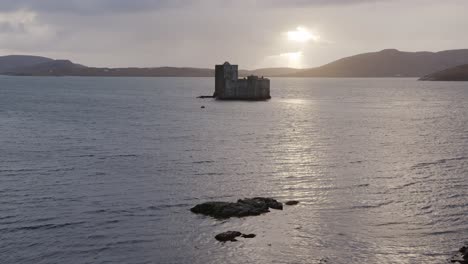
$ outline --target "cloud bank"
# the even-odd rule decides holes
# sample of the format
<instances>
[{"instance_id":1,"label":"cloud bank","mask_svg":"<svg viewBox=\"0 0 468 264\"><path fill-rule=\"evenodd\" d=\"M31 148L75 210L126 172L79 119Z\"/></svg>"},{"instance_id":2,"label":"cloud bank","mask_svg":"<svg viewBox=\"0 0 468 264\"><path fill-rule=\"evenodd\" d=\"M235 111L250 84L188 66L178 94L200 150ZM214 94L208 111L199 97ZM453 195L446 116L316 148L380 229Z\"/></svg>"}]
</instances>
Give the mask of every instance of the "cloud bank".
<instances>
[{"instance_id":1,"label":"cloud bank","mask_svg":"<svg viewBox=\"0 0 468 264\"><path fill-rule=\"evenodd\" d=\"M70 59L83 64L93 66L178 66L211 67L215 64L228 60L248 68L275 66L290 66L309 67L321 65L344 56L390 48L412 51L468 48L468 35L459 33L468 26L468 19L464 12L468 7L468 2L461 0L438 1L434 0L308 0L248 0L231 2L210 0L66 0L2 0L0 7L0 54L31 54ZM286 32L293 30L303 26L320 37L320 41L308 41L296 43L288 41Z\"/></svg>"}]
</instances>

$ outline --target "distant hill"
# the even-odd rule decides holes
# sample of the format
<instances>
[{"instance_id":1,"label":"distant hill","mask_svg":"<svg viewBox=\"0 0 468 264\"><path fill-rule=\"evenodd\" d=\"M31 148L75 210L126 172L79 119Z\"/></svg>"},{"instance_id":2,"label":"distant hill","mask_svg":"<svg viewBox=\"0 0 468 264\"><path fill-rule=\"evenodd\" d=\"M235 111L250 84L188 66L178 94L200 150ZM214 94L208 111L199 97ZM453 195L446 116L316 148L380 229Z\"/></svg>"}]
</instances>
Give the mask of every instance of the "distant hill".
<instances>
[{"instance_id":1,"label":"distant hill","mask_svg":"<svg viewBox=\"0 0 468 264\"><path fill-rule=\"evenodd\" d=\"M427 81L468 81L468 64L465 64L447 69L427 75L421 78L420 79L420 80Z\"/></svg>"},{"instance_id":2,"label":"distant hill","mask_svg":"<svg viewBox=\"0 0 468 264\"><path fill-rule=\"evenodd\" d=\"M269 77L420 77L459 65L468 64L468 49L436 52L404 52L393 49L388 49L377 52L365 53L341 59L320 67L307 69L281 68L267 68L252 70L239 70L239 76L253 75ZM6 56L0 58L0 74L23 76L97 76L150 77L214 77L214 69L200 68L176 67L132 68L104 68L88 67L65 60L53 60L48 58L32 56Z\"/></svg>"},{"instance_id":3,"label":"distant hill","mask_svg":"<svg viewBox=\"0 0 468 264\"><path fill-rule=\"evenodd\" d=\"M5 73L11 75L34 76L59 76L72 75L79 74L82 70L87 69L87 67L79 64L75 64L68 60L51 60L49 61L40 63L23 67L19 67L5 71Z\"/></svg>"},{"instance_id":4,"label":"distant hill","mask_svg":"<svg viewBox=\"0 0 468 264\"><path fill-rule=\"evenodd\" d=\"M295 73L299 72L301 69L282 67L284 68L264 68L253 70L239 70L239 75L242 76L254 75L268 77L280 76L284 76Z\"/></svg>"},{"instance_id":5,"label":"distant hill","mask_svg":"<svg viewBox=\"0 0 468 264\"><path fill-rule=\"evenodd\" d=\"M52 61L52 59L38 56L18 55L11 55L7 56L0 56L0 72L3 72L15 69L16 68L31 66L37 64Z\"/></svg>"},{"instance_id":6,"label":"distant hill","mask_svg":"<svg viewBox=\"0 0 468 264\"><path fill-rule=\"evenodd\" d=\"M81 74L83 76L111 76L116 77L120 76L125 77L214 77L214 70L212 69L196 68L180 67L157 67L153 68L88 68L82 71Z\"/></svg>"},{"instance_id":7,"label":"distant hill","mask_svg":"<svg viewBox=\"0 0 468 264\"><path fill-rule=\"evenodd\" d=\"M115 77L119 76L130 77L132 76L137 77L214 77L214 69L182 67L165 67L143 68L129 67L131 68L105 68L87 67L79 64L75 64L68 60L51 60L46 62L24 67L19 67L3 71L3 74L21 76L108 76ZM289 74L298 71L298 69L286 68L263 68L265 69L249 70L240 70L238 75L242 76L255 75L268 77Z\"/></svg>"},{"instance_id":8,"label":"distant hill","mask_svg":"<svg viewBox=\"0 0 468 264\"><path fill-rule=\"evenodd\" d=\"M78 64L73 63L68 60L53 60L47 62L25 67L18 68L3 72L5 75L26 76L89 76L130 77L168 77L172 76L183 77L203 77L207 76L209 77L214 76L214 70L209 69L187 68L166 67L150 68L102 68L88 67Z\"/></svg>"},{"instance_id":9,"label":"distant hill","mask_svg":"<svg viewBox=\"0 0 468 264\"><path fill-rule=\"evenodd\" d=\"M468 49L458 50L452 50L437 52L404 52L393 49L388 49L377 52L361 54L341 59L317 68L306 69L287 75L289 77L419 77L454 66L462 64L468 64Z\"/></svg>"},{"instance_id":10,"label":"distant hill","mask_svg":"<svg viewBox=\"0 0 468 264\"><path fill-rule=\"evenodd\" d=\"M214 69L193 68L185 67L166 67L144 68L105 68L89 67L74 63L68 60L55 60L48 58L36 56L20 55L12 55L0 57L0 74L18 76L121 76L128 77L132 76L139 77L168 77L172 76L177 77L214 77Z\"/></svg>"}]
</instances>

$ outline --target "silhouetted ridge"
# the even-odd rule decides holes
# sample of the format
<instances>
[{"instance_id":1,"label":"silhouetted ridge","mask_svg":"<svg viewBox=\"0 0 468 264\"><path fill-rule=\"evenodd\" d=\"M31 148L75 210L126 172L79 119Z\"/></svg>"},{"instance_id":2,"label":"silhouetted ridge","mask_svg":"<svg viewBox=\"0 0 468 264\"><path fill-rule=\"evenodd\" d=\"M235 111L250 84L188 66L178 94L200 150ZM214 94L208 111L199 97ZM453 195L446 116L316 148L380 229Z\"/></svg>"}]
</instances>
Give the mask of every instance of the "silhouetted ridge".
<instances>
[{"instance_id":1,"label":"silhouetted ridge","mask_svg":"<svg viewBox=\"0 0 468 264\"><path fill-rule=\"evenodd\" d=\"M421 78L420 80L427 81L468 81L468 64L465 64L447 69L427 75Z\"/></svg>"},{"instance_id":2,"label":"silhouetted ridge","mask_svg":"<svg viewBox=\"0 0 468 264\"><path fill-rule=\"evenodd\" d=\"M8 74L16 75L39 76L60 76L75 75L79 73L83 70L87 68L85 66L73 63L69 60L54 60L41 63L30 66L15 69L5 72Z\"/></svg>"},{"instance_id":3,"label":"silhouetted ridge","mask_svg":"<svg viewBox=\"0 0 468 264\"><path fill-rule=\"evenodd\" d=\"M254 75L268 77L419 77L460 65L468 64L468 49L443 51L439 52L404 52L394 49L386 49L378 52L364 53L340 59L320 67L307 69L279 68L267 68L252 70L240 70L238 75L243 76ZM83 76L162 77L214 77L214 69L181 67L127 68L104 68L88 67L65 60L54 60L42 57L30 56L6 56L0 58L0 73L10 75L51 76Z\"/></svg>"},{"instance_id":4,"label":"silhouetted ridge","mask_svg":"<svg viewBox=\"0 0 468 264\"><path fill-rule=\"evenodd\" d=\"M292 77L420 77L436 71L462 64L468 63L468 49L444 51L435 53L431 52L404 52L393 49L386 49L379 52L366 53L344 58L338 60L320 67L302 70L287 76Z\"/></svg>"},{"instance_id":5,"label":"silhouetted ridge","mask_svg":"<svg viewBox=\"0 0 468 264\"><path fill-rule=\"evenodd\" d=\"M44 57L37 56L21 55L9 55L7 56L0 56L0 72L3 72L11 70L22 67L25 67L47 62L53 61L52 59Z\"/></svg>"}]
</instances>

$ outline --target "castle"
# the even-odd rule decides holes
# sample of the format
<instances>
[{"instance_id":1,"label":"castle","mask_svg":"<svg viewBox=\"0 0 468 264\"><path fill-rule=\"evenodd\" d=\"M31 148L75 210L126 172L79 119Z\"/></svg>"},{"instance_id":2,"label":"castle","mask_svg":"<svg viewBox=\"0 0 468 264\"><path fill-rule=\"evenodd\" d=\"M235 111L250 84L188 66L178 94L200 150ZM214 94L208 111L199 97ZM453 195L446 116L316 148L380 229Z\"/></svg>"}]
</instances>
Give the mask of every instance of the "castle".
<instances>
[{"instance_id":1,"label":"castle","mask_svg":"<svg viewBox=\"0 0 468 264\"><path fill-rule=\"evenodd\" d=\"M242 79L238 79L238 65L232 65L226 62L224 64L215 66L215 91L213 97L222 100L266 100L271 98L270 93L270 80L266 78L254 76L253 75Z\"/></svg>"}]
</instances>

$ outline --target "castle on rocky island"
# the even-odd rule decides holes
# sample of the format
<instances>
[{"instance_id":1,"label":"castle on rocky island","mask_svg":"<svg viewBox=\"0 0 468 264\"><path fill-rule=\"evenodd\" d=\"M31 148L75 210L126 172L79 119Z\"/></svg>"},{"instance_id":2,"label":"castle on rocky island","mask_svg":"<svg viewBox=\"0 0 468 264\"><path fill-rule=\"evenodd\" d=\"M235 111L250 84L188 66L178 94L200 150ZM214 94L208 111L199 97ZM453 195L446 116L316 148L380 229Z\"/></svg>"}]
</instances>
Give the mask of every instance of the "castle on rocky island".
<instances>
[{"instance_id":1,"label":"castle on rocky island","mask_svg":"<svg viewBox=\"0 0 468 264\"><path fill-rule=\"evenodd\" d=\"M252 75L241 79L238 78L238 65L232 65L228 62L223 63L225 64L215 66L215 91L213 95L214 98L222 100L266 100L271 98L270 93L270 81L269 79Z\"/></svg>"}]
</instances>

